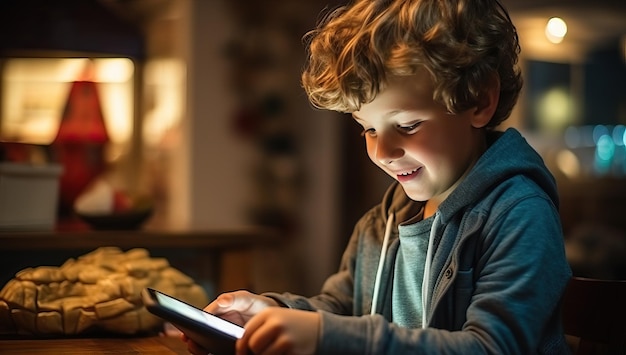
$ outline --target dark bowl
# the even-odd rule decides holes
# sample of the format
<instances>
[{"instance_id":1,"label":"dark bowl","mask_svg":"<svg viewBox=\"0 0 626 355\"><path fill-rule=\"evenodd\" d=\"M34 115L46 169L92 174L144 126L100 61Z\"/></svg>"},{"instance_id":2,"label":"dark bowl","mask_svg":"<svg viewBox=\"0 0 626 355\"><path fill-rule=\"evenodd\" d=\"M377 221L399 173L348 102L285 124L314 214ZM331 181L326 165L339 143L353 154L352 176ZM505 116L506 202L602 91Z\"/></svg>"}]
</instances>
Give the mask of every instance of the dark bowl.
<instances>
[{"instance_id":1,"label":"dark bowl","mask_svg":"<svg viewBox=\"0 0 626 355\"><path fill-rule=\"evenodd\" d=\"M103 215L101 214L97 214L77 213L78 217L86 223L93 229L98 230L137 230L142 226L153 213L153 209L143 209L139 210L134 210Z\"/></svg>"}]
</instances>

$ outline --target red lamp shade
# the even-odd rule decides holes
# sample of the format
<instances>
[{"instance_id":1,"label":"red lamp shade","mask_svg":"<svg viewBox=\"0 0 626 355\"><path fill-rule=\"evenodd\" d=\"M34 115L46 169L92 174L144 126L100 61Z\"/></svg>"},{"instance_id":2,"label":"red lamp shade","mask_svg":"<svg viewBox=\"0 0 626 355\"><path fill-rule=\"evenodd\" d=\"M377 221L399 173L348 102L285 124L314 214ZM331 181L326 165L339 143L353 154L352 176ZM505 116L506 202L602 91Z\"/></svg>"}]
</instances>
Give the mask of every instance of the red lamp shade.
<instances>
[{"instance_id":1,"label":"red lamp shade","mask_svg":"<svg viewBox=\"0 0 626 355\"><path fill-rule=\"evenodd\" d=\"M56 138L54 143L76 143L81 142L95 144L104 144L109 141L109 137L106 128L100 104L96 83L89 81L75 81L72 84Z\"/></svg>"},{"instance_id":2,"label":"red lamp shade","mask_svg":"<svg viewBox=\"0 0 626 355\"><path fill-rule=\"evenodd\" d=\"M59 211L61 215L66 215L73 211L73 203L89 184L103 172L105 167L104 147L109 142L109 138L101 108L96 83L89 81L76 81L72 84L57 135L53 143L53 149L57 160L64 168L64 172L60 178Z\"/></svg>"}]
</instances>

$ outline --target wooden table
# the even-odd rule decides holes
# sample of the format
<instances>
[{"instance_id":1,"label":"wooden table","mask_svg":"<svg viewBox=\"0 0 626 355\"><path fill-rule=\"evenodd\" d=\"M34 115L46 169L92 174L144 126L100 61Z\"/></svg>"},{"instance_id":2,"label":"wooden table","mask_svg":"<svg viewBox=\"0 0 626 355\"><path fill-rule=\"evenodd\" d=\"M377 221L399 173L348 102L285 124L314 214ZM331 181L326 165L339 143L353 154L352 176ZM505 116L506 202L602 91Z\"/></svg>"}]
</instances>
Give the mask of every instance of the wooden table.
<instances>
[{"instance_id":1,"label":"wooden table","mask_svg":"<svg viewBox=\"0 0 626 355\"><path fill-rule=\"evenodd\" d=\"M0 354L6 355L11 354L81 355L106 354L116 355L131 354L155 354L153 355L183 354L188 355L187 346L179 337L163 337L153 336L150 337L74 338L48 339L4 339L0 337Z\"/></svg>"}]
</instances>

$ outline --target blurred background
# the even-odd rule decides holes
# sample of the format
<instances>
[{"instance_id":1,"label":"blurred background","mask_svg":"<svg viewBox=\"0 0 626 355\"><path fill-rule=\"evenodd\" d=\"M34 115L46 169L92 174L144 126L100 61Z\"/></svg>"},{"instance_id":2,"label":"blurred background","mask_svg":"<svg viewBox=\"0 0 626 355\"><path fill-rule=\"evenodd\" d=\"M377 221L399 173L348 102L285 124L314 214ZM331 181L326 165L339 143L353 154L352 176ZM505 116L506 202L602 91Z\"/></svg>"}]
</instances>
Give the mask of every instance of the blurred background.
<instances>
[{"instance_id":1,"label":"blurred background","mask_svg":"<svg viewBox=\"0 0 626 355\"><path fill-rule=\"evenodd\" d=\"M337 0L264 1L234 0L0 0L0 140L5 143L25 143L47 146L56 141L75 82L96 82L107 137L103 157L107 172L124 189L152 197L156 212L144 228L197 230L260 225L277 228L284 240L279 247L256 250L248 264L255 276L250 288L256 291L285 290L308 295L317 293L324 279L336 269L355 221L380 200L390 180L368 161L358 126L344 115L311 109L298 81L305 54L301 36L315 25L322 10L343 3ZM505 125L520 129L545 160L558 180L561 197L561 213L570 259L578 274L615 278L625 278L626 237L626 3L622 0L502 0L518 29L522 47L521 65L526 83L518 105ZM78 132L100 129L86 122Z\"/></svg>"}]
</instances>

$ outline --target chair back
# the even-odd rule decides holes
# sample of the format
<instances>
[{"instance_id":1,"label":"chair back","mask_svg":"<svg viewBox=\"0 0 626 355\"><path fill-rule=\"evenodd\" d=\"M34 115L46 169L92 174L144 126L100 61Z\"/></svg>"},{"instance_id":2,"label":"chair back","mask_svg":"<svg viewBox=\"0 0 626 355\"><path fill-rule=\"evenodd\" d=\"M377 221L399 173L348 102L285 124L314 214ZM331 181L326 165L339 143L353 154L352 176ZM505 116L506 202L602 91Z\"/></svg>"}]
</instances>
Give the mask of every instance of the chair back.
<instances>
[{"instance_id":1,"label":"chair back","mask_svg":"<svg viewBox=\"0 0 626 355\"><path fill-rule=\"evenodd\" d=\"M626 281L592 279L588 278L573 277L568 284L563 299L563 322L565 334L579 339L578 345L574 346L575 354L626 354Z\"/></svg>"}]
</instances>

